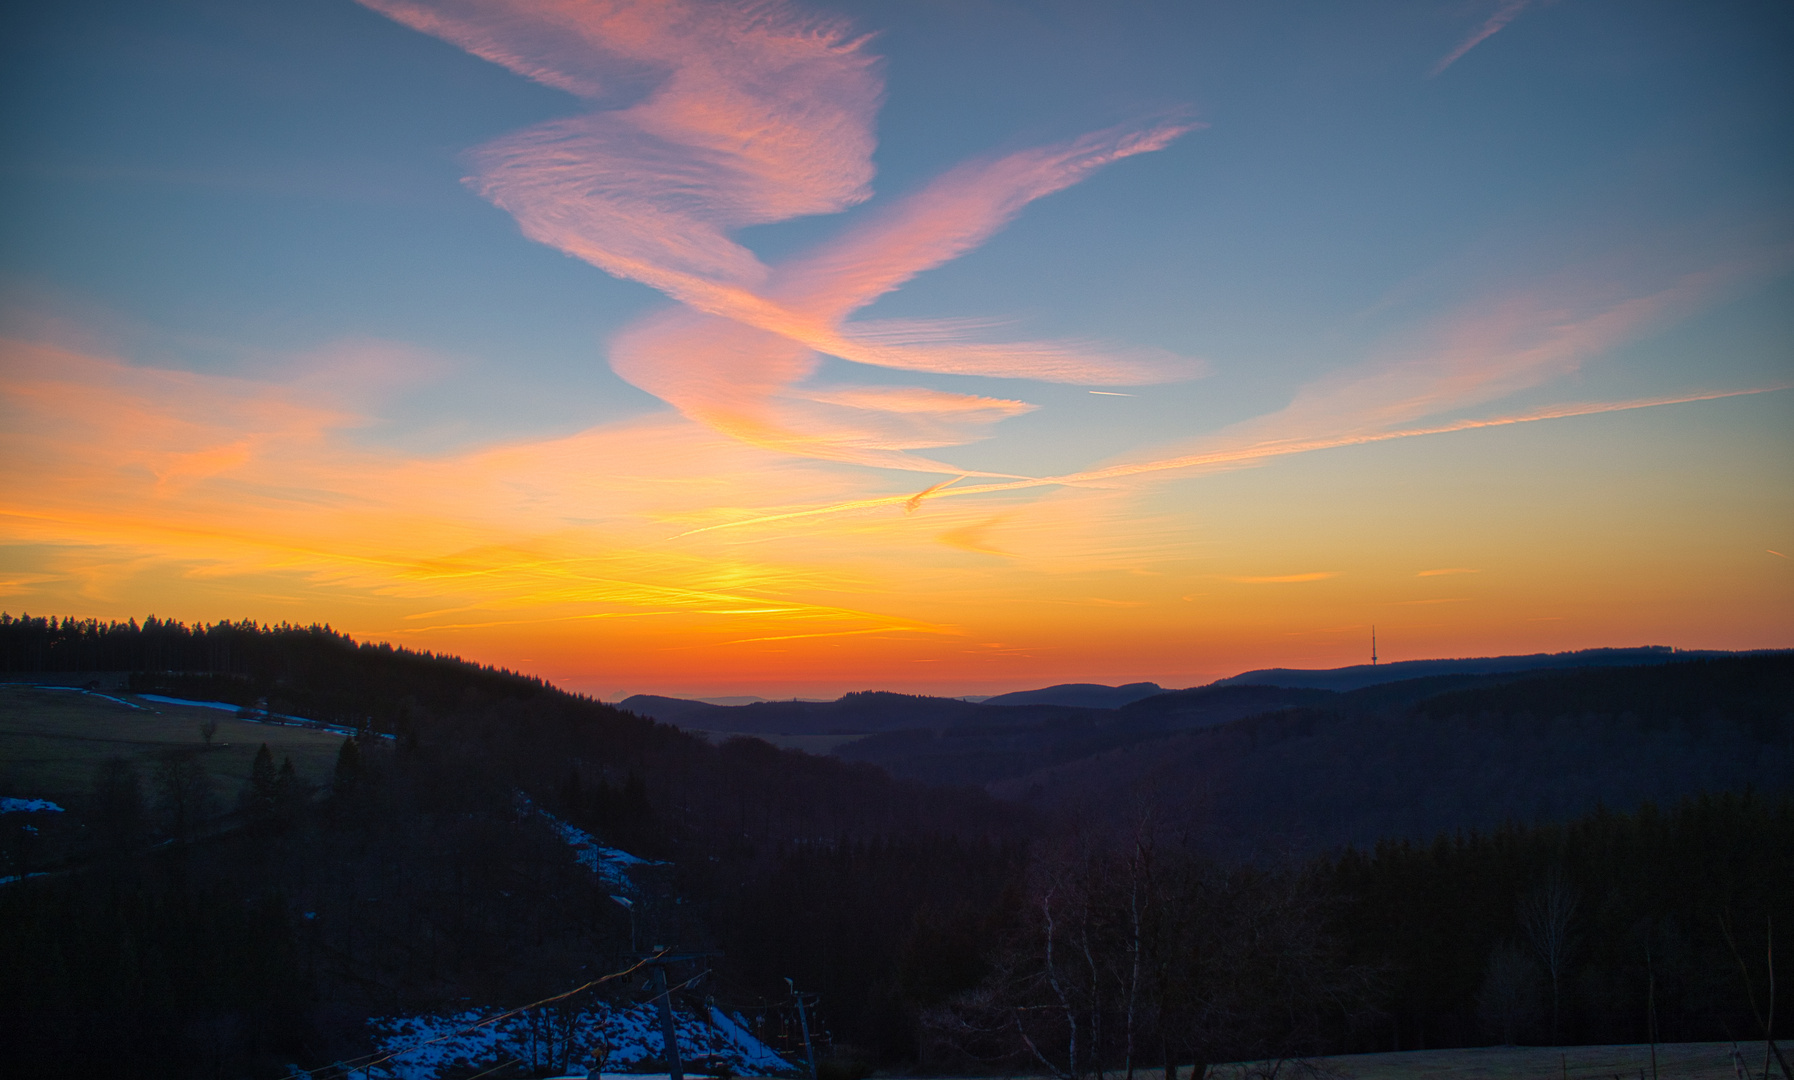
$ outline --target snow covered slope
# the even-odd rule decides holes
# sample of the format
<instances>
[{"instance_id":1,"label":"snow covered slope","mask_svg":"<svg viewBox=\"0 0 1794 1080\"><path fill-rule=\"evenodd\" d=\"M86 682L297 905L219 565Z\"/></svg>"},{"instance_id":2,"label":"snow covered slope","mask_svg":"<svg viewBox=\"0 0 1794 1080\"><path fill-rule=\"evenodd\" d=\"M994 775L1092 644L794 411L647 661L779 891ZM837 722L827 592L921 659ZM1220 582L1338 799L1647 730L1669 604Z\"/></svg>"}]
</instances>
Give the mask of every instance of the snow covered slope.
<instances>
[{"instance_id":1,"label":"snow covered slope","mask_svg":"<svg viewBox=\"0 0 1794 1080\"><path fill-rule=\"evenodd\" d=\"M380 1053L392 1055L372 1068L372 1076L402 1080L437 1080L446 1073L518 1059L533 1071L548 1069L579 1075L603 1057L605 1071L624 1073L664 1058L664 1043L655 1006L649 1004L619 1005L596 1003L563 1016L551 1007L524 1011L484 1025L481 1018L493 1014L470 1011L453 1015L378 1018L370 1022ZM794 1067L753 1035L745 1018L708 1006L703 1017L681 1007L674 1010L680 1055L689 1073L697 1062L726 1063L737 1077L789 1075Z\"/></svg>"}]
</instances>

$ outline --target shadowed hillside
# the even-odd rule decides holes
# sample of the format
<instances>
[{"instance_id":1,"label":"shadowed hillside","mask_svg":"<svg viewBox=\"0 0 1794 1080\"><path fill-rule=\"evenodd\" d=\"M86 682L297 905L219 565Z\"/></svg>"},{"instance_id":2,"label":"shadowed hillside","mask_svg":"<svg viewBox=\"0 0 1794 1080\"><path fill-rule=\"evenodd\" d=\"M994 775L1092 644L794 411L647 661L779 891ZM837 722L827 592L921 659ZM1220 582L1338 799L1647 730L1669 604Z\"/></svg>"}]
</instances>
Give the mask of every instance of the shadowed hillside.
<instances>
[{"instance_id":1,"label":"shadowed hillside","mask_svg":"<svg viewBox=\"0 0 1794 1080\"><path fill-rule=\"evenodd\" d=\"M713 745L684 731L508 672L352 640L323 628L0 619L0 653L17 669L115 672L129 690L8 688L15 786L53 782L64 809L7 812L0 910L0 1041L24 1073L276 1076L367 1051L371 1016L460 1014L537 1001L633 963L638 946L663 943L705 954L710 973L676 995L776 1011L791 1002L785 978L820 996L809 1020L827 1034L830 1076L908 1062L938 1070L1035 1069L1045 1060L1206 1062L1503 1039L1637 1041L1648 994L1664 1031L1689 1039L1749 1032L1770 921L1787 919L1794 657L1786 654L1567 671L1438 674L1350 691L1228 684L1153 695L1114 709L990 705L889 694L708 709L780 723L897 725L848 749L914 775L988 782L1037 808L742 737ZM1554 974L1541 967L1527 911L1553 889L1577 946ZM628 1006L647 993L639 981L589 991ZM443 1078L503 1067L495 1059L450 1065ZM1054 965L1067 935L1076 936L1078 964ZM1710 792L1662 812L1640 802ZM49 791L0 792L31 807ZM167 699L240 703L219 711Z\"/></svg>"},{"instance_id":2,"label":"shadowed hillside","mask_svg":"<svg viewBox=\"0 0 1794 1080\"><path fill-rule=\"evenodd\" d=\"M1783 791L1794 785L1794 656L1785 653L1657 665L1479 677L1449 676L1376 686L1215 726L1146 741L990 785L993 792L1044 809L1122 819L1146 805L1196 831L1220 850L1241 853L1291 849L1309 851L1389 837L1425 837L1443 829L1494 827L1505 821L1561 821L1601 806L1628 809L1647 801L1666 803L1705 791Z\"/></svg>"},{"instance_id":3,"label":"shadowed hillside","mask_svg":"<svg viewBox=\"0 0 1794 1080\"><path fill-rule=\"evenodd\" d=\"M782 1000L788 974L827 994L830 1023L884 1056L913 1056L915 994L947 994L967 986L963 926L981 924L1022 858L1028 815L970 788L946 789L893 779L877 768L736 739L720 745L534 680L453 659L359 643L325 628L85 623L0 618L0 656L26 670L130 670L131 691L91 696L98 719L126 726L114 757L81 766L89 777L44 827L8 813L0 877L47 872L0 888L0 1041L26 1073L286 1075L281 1062L321 1062L364 1052L367 1016L533 1001L630 962L633 941L717 952L716 983L733 1000ZM355 737L269 726L267 741L330 738L335 771L285 776L246 753L241 776L218 773L195 714L135 694L229 702L361 729ZM544 812L654 866L638 869L629 910L610 899L622 886L587 868ZM16 689L31 737L90 753L88 736L31 703L88 696ZM862 899L816 918L817 873ZM949 974L896 993L902 964L938 964ZM223 712L231 741L255 738L258 723ZM794 955L774 942L826 943Z\"/></svg>"}]
</instances>

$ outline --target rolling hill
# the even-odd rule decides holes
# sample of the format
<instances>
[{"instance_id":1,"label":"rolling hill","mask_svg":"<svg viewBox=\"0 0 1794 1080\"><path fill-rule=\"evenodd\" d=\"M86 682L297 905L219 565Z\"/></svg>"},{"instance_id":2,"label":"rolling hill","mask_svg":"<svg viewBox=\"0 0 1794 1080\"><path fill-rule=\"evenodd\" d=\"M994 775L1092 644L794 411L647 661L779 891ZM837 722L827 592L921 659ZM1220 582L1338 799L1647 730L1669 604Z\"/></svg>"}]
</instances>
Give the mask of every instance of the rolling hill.
<instances>
[{"instance_id":1,"label":"rolling hill","mask_svg":"<svg viewBox=\"0 0 1794 1080\"><path fill-rule=\"evenodd\" d=\"M866 733L832 749L841 759L877 765L893 776L940 784L974 785L1041 811L1114 822L1148 804L1202 836L1219 851L1311 850L1518 821L1561 821L1600 806L1630 808L1650 800L1664 805L1699 792L1785 789L1794 775L1794 656L1784 651L1737 655L1648 648L1414 662L1319 671L1254 671L1206 686L1134 697L1150 683L1117 688L1074 684L1001 696L981 703L883 693L849 694L834 702L765 702L731 708L669 699L629 699L665 721L719 731L773 734ZM1068 702L1123 699L1119 708L1079 707Z\"/></svg>"}]
</instances>

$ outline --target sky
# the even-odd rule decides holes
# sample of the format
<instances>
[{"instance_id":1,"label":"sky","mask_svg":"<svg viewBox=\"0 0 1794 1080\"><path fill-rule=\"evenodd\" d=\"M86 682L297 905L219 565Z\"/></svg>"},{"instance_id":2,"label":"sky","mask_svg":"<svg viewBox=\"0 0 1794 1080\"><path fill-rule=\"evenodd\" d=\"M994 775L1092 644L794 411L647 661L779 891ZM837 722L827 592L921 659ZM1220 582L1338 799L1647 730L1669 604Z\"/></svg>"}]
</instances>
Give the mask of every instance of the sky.
<instances>
[{"instance_id":1,"label":"sky","mask_svg":"<svg viewBox=\"0 0 1794 1080\"><path fill-rule=\"evenodd\" d=\"M1189 686L1251 668L1335 666L1393 660L1642 645L1727 649L1794 647L1794 10L1784 4L1634 0L1393 0L1358 4L957 0L286 0L75 0L8 13L0 62L0 609L36 615L303 623L521 670L609 700L631 693L828 697L863 688L970 696L1071 681Z\"/></svg>"}]
</instances>

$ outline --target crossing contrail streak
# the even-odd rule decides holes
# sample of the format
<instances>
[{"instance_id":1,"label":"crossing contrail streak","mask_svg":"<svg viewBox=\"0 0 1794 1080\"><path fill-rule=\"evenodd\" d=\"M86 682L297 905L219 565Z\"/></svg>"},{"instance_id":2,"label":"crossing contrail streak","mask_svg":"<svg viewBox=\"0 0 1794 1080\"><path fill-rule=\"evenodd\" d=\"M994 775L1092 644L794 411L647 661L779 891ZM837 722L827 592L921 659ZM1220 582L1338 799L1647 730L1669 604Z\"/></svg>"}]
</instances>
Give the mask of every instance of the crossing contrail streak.
<instances>
[{"instance_id":1,"label":"crossing contrail streak","mask_svg":"<svg viewBox=\"0 0 1794 1080\"><path fill-rule=\"evenodd\" d=\"M1303 453L1415 437L1696 402L1773 392L1790 388L1786 386L1766 387L1626 401L1560 406L1494 418L1468 419L1433 426L1309 439L1272 441L1245 446L1041 478L951 487L939 484L917 493L872 497L701 527L676 534L670 540L702 533L899 505L914 508L923 500L996 493L1042 487L1077 486L1144 474L1260 460Z\"/></svg>"}]
</instances>

